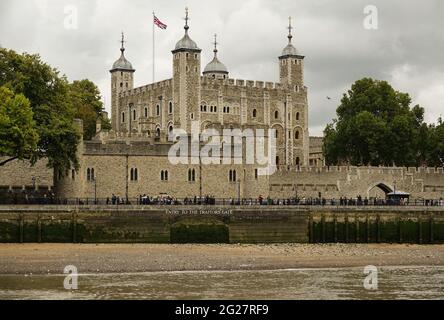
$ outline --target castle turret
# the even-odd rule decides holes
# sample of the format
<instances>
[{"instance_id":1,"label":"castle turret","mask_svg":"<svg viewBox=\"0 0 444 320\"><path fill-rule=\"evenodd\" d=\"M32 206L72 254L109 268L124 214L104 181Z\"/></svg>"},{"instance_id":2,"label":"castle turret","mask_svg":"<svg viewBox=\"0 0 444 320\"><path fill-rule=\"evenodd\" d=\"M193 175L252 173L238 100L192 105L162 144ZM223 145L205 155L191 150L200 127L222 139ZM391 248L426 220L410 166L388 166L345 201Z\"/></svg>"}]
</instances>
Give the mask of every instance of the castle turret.
<instances>
[{"instance_id":1,"label":"castle turret","mask_svg":"<svg viewBox=\"0 0 444 320\"><path fill-rule=\"evenodd\" d=\"M124 52L125 52L124 43L125 42L123 33L122 31L121 48L121 55L119 59L114 63L112 69L110 70L111 76L111 101L112 123L112 127L115 131L119 131L120 128L125 126L125 111L126 111L124 107L119 106L119 96L122 92L133 89L134 85L134 74L135 70L132 65L125 57Z\"/></svg>"},{"instance_id":2,"label":"castle turret","mask_svg":"<svg viewBox=\"0 0 444 320\"><path fill-rule=\"evenodd\" d=\"M180 123L180 127L189 132L191 127L191 121L200 119L199 109L201 92L200 74L201 76L201 51L193 40L189 37L188 14L188 8L186 8L185 27L185 34L181 40L176 45L173 51L173 87L174 105L179 107L179 113L175 117L175 122Z\"/></svg>"},{"instance_id":3,"label":"castle turret","mask_svg":"<svg viewBox=\"0 0 444 320\"><path fill-rule=\"evenodd\" d=\"M218 51L217 48L217 36L215 33L214 38L215 38L214 47L214 57L212 61L206 66L204 70L203 75L207 77L217 79L215 78L222 79L228 78L228 71L225 65L221 62L219 60L217 56Z\"/></svg>"},{"instance_id":4,"label":"castle turret","mask_svg":"<svg viewBox=\"0 0 444 320\"><path fill-rule=\"evenodd\" d=\"M304 56L299 53L292 43L292 32L291 17L289 17L289 25L288 44L283 50L282 54L279 58L280 66L280 82L284 85L296 85L303 86L304 84L303 64Z\"/></svg>"}]
</instances>

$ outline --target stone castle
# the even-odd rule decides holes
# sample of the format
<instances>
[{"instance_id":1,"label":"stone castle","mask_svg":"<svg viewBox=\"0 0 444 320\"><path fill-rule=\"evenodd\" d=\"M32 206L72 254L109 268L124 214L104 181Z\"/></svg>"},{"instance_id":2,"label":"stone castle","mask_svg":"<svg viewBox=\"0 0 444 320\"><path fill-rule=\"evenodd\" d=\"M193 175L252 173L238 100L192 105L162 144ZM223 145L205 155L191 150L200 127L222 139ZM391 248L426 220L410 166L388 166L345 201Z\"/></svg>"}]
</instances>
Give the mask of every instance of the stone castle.
<instances>
[{"instance_id":1,"label":"stone castle","mask_svg":"<svg viewBox=\"0 0 444 320\"><path fill-rule=\"evenodd\" d=\"M98 122L96 137L91 141L81 141L78 150L80 170L69 172L55 172L53 185L43 186L54 190L57 196L63 198L107 198L114 194L122 198L134 199L143 194L154 196L165 194L178 198L211 195L217 198L256 198L260 196L276 198L311 197L338 198L342 196L351 197L384 197L386 193L399 190L411 193L413 199L428 198L438 199L444 197L444 173L442 168L325 167L322 152L322 138L309 137L307 88L304 83L304 57L292 43L291 20L289 25L288 42L278 58L280 83L231 79L227 68L219 59L216 38L214 44L214 56L201 73L201 48L190 38L187 11L184 36L177 43L172 53L172 78L140 87L134 88L135 69L125 56L124 40L122 35L121 55L111 68L111 131L103 131ZM174 142L173 131L180 128L191 135L192 123L197 123L201 130L210 128L219 130L228 129L271 129L276 140L275 159L277 170L273 175L259 175L257 165L240 163L233 158L231 163L204 165L200 161L189 164L172 164L167 155ZM17 165L13 163L0 171L1 180L0 187L19 188L28 186L31 179L24 178L18 181L7 167ZM49 184L47 174L34 170L33 175Z\"/></svg>"}]
</instances>

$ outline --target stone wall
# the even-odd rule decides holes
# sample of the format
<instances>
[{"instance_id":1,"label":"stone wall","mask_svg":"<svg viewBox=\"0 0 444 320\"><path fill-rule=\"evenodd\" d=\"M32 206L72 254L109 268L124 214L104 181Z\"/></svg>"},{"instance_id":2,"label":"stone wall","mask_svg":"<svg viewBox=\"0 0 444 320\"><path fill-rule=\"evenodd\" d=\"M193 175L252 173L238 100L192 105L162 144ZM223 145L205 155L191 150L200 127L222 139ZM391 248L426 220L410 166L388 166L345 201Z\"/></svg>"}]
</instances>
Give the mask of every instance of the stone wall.
<instances>
[{"instance_id":1,"label":"stone wall","mask_svg":"<svg viewBox=\"0 0 444 320\"><path fill-rule=\"evenodd\" d=\"M168 243L201 242L205 243L218 242L241 243L371 243L444 243L444 210L440 208L389 208L385 207L373 208L344 208L322 207L299 208L295 207L266 207L262 206L242 207L198 207L176 206L152 207L132 206L118 207L108 206L104 207L42 206L29 207L23 206L5 207L0 205L0 243L76 242L80 243Z\"/></svg>"}]
</instances>

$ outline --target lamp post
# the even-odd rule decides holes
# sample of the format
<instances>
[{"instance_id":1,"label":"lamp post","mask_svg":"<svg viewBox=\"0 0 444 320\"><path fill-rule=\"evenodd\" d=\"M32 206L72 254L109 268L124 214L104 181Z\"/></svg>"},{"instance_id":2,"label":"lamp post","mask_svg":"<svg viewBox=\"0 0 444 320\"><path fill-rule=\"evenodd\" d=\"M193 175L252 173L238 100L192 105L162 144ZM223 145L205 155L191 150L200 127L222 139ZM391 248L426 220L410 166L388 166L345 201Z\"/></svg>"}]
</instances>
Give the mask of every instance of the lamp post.
<instances>
[{"instance_id":1,"label":"lamp post","mask_svg":"<svg viewBox=\"0 0 444 320\"><path fill-rule=\"evenodd\" d=\"M94 185L94 193L95 205L97 205L97 180L96 176L93 177Z\"/></svg>"}]
</instances>

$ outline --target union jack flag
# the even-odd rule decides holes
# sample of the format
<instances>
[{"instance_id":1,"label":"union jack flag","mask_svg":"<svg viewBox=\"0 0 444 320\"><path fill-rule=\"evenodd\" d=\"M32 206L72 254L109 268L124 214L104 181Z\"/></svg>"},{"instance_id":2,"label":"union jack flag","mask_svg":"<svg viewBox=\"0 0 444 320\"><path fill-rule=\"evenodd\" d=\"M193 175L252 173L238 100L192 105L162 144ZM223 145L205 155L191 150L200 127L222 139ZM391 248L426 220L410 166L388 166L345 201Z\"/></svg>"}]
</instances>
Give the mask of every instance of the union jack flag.
<instances>
[{"instance_id":1,"label":"union jack flag","mask_svg":"<svg viewBox=\"0 0 444 320\"><path fill-rule=\"evenodd\" d=\"M154 24L158 26L159 28L163 29L167 29L167 25L163 23L155 16L154 17Z\"/></svg>"}]
</instances>

